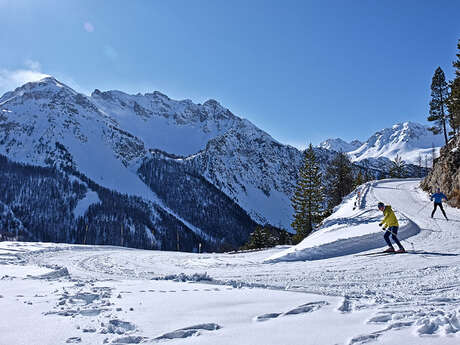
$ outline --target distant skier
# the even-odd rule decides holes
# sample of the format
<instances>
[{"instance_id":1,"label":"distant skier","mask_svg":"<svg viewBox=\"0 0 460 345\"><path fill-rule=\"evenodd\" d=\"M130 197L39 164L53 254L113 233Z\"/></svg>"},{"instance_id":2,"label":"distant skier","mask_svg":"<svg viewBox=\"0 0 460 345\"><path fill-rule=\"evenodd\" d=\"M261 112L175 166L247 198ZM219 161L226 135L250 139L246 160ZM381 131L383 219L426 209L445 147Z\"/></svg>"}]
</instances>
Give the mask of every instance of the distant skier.
<instances>
[{"instance_id":1,"label":"distant skier","mask_svg":"<svg viewBox=\"0 0 460 345\"><path fill-rule=\"evenodd\" d=\"M397 232L399 228L399 224L397 219L390 205L385 206L383 202L378 202L378 209L383 212L384 218L379 226L383 225L383 229L386 230L384 238L389 247L389 248L384 251L385 252L405 253L405 249L400 242L397 237ZM390 235L399 248L396 252L390 240Z\"/></svg>"},{"instance_id":2,"label":"distant skier","mask_svg":"<svg viewBox=\"0 0 460 345\"><path fill-rule=\"evenodd\" d=\"M434 208L431 215L431 218L433 218L438 205L447 221L448 219L442 205L442 200L445 199L446 201L448 200L446 196L442 193L441 193L439 188L437 188L436 191L436 193L431 195L430 198L430 199L432 202L434 198Z\"/></svg>"}]
</instances>

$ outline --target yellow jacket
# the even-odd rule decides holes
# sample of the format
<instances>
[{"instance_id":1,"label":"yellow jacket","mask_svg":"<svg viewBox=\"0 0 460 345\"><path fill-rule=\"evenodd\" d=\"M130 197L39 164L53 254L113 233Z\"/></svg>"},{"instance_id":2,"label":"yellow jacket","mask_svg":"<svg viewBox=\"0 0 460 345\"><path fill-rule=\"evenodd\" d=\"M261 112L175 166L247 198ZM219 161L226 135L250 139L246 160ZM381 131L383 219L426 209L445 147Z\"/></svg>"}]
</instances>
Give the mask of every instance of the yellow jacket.
<instances>
[{"instance_id":1,"label":"yellow jacket","mask_svg":"<svg viewBox=\"0 0 460 345\"><path fill-rule=\"evenodd\" d=\"M382 226L383 224L385 228L387 227L391 227L395 226L399 227L399 224L397 219L390 205L386 205L383 212L384 216L384 218L381 223Z\"/></svg>"}]
</instances>

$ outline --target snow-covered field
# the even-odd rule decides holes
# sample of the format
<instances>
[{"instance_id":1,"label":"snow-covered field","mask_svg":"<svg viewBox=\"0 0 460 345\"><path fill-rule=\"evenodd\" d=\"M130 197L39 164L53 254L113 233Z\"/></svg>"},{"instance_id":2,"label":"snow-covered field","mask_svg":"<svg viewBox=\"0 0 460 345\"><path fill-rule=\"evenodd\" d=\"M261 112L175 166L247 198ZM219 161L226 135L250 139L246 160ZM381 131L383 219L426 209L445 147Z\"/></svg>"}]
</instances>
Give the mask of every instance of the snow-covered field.
<instances>
[{"instance_id":1,"label":"snow-covered field","mask_svg":"<svg viewBox=\"0 0 460 345\"><path fill-rule=\"evenodd\" d=\"M65 245L61 244L0 242L0 345L28 345L77 343L84 344L124 344L147 343L182 344L304 344L321 345L374 343L415 345L432 344L460 344L460 210L445 207L450 220L446 222L439 213L430 219L431 208L427 195L418 189L419 180L387 180L369 183L360 188L360 196L351 194L331 217L324 222L323 228L295 247L280 247L264 251L236 254L197 254L138 250L115 247ZM360 256L365 250L372 252L385 245L382 232L378 226L382 214L375 210L377 201L391 204L401 222L401 239L409 253L396 255Z\"/></svg>"}]
</instances>

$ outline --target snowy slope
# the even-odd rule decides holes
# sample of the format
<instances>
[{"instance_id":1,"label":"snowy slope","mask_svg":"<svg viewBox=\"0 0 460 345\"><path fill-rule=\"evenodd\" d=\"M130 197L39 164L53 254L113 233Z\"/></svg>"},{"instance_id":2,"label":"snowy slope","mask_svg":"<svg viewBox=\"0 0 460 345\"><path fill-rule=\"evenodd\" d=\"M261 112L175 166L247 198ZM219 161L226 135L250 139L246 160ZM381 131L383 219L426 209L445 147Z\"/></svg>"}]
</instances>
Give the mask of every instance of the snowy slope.
<instances>
[{"instance_id":1,"label":"snowy slope","mask_svg":"<svg viewBox=\"0 0 460 345\"><path fill-rule=\"evenodd\" d=\"M291 261L292 248L281 247L259 252L235 254L199 254L137 250L105 246L80 246L33 243L0 243L0 257L2 277L0 281L0 305L9 318L0 318L0 342L13 345L76 342L83 344L116 343L220 344L280 344L353 345L362 344L453 345L459 343L460 335L460 210L445 207L451 221L445 222L438 213L433 220L429 216L431 207L427 195L418 188L419 180L383 180L362 187L357 209L353 210L354 194L342 204L325 224L317 238L308 238L297 247L297 261ZM381 218L375 211L376 200L391 204L405 224L407 239L402 243L411 251L405 254L368 257L351 255L349 244L354 243L359 251L370 248L377 238L383 248L382 232L372 230ZM308 253L315 247L324 249L322 257L311 258ZM329 246L344 240L345 246Z\"/></svg>"},{"instance_id":2,"label":"snowy slope","mask_svg":"<svg viewBox=\"0 0 460 345\"><path fill-rule=\"evenodd\" d=\"M292 209L290 203L290 195L295 184L297 171L302 159L302 152L292 147L281 144L247 120L237 117L214 100L209 100L202 105L193 103L189 100L175 101L158 92L142 95L130 95L117 91L101 92L97 90L90 96L99 109L116 121L118 125L137 136L151 149L157 149L172 155L184 156L177 161L184 161L231 198L250 214L253 219L261 223L268 223L290 229Z\"/></svg>"},{"instance_id":3,"label":"snowy slope","mask_svg":"<svg viewBox=\"0 0 460 345\"><path fill-rule=\"evenodd\" d=\"M15 161L39 165L58 164L71 165L101 185L124 193L137 194L150 199L155 199L152 194L133 172L125 168L128 163L143 156L146 151L143 142L114 125L113 121L97 109L88 97L78 93L50 76L38 82L28 83L0 98L0 107L9 112L4 112L0 134L0 152Z\"/></svg>"},{"instance_id":4,"label":"snowy slope","mask_svg":"<svg viewBox=\"0 0 460 345\"><path fill-rule=\"evenodd\" d=\"M242 120L234 115L227 109L223 107L215 100L209 100L202 104L194 104L191 100L176 101L159 92L148 93L144 95L129 95L119 91L112 91L102 92L96 89L91 96L92 100L101 111L107 114L117 122L120 127L142 139L146 146L164 151L169 153L184 156L194 154L205 148L208 141L224 133Z\"/></svg>"}]
</instances>

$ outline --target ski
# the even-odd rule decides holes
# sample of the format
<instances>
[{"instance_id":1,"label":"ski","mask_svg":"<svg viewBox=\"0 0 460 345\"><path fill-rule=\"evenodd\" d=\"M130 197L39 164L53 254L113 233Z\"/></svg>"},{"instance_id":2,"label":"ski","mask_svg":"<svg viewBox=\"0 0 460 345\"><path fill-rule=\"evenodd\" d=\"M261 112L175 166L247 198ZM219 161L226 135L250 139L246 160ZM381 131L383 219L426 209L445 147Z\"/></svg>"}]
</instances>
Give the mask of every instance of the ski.
<instances>
[{"instance_id":1,"label":"ski","mask_svg":"<svg viewBox=\"0 0 460 345\"><path fill-rule=\"evenodd\" d=\"M378 252L373 252L369 253L359 254L353 255L356 256L378 256L392 254L404 254L409 252L405 251L407 252L390 252L380 251Z\"/></svg>"},{"instance_id":2,"label":"ski","mask_svg":"<svg viewBox=\"0 0 460 345\"><path fill-rule=\"evenodd\" d=\"M391 254L391 253L383 251L377 251L379 252L374 252L361 254L357 254L354 256L369 256L381 254Z\"/></svg>"}]
</instances>

